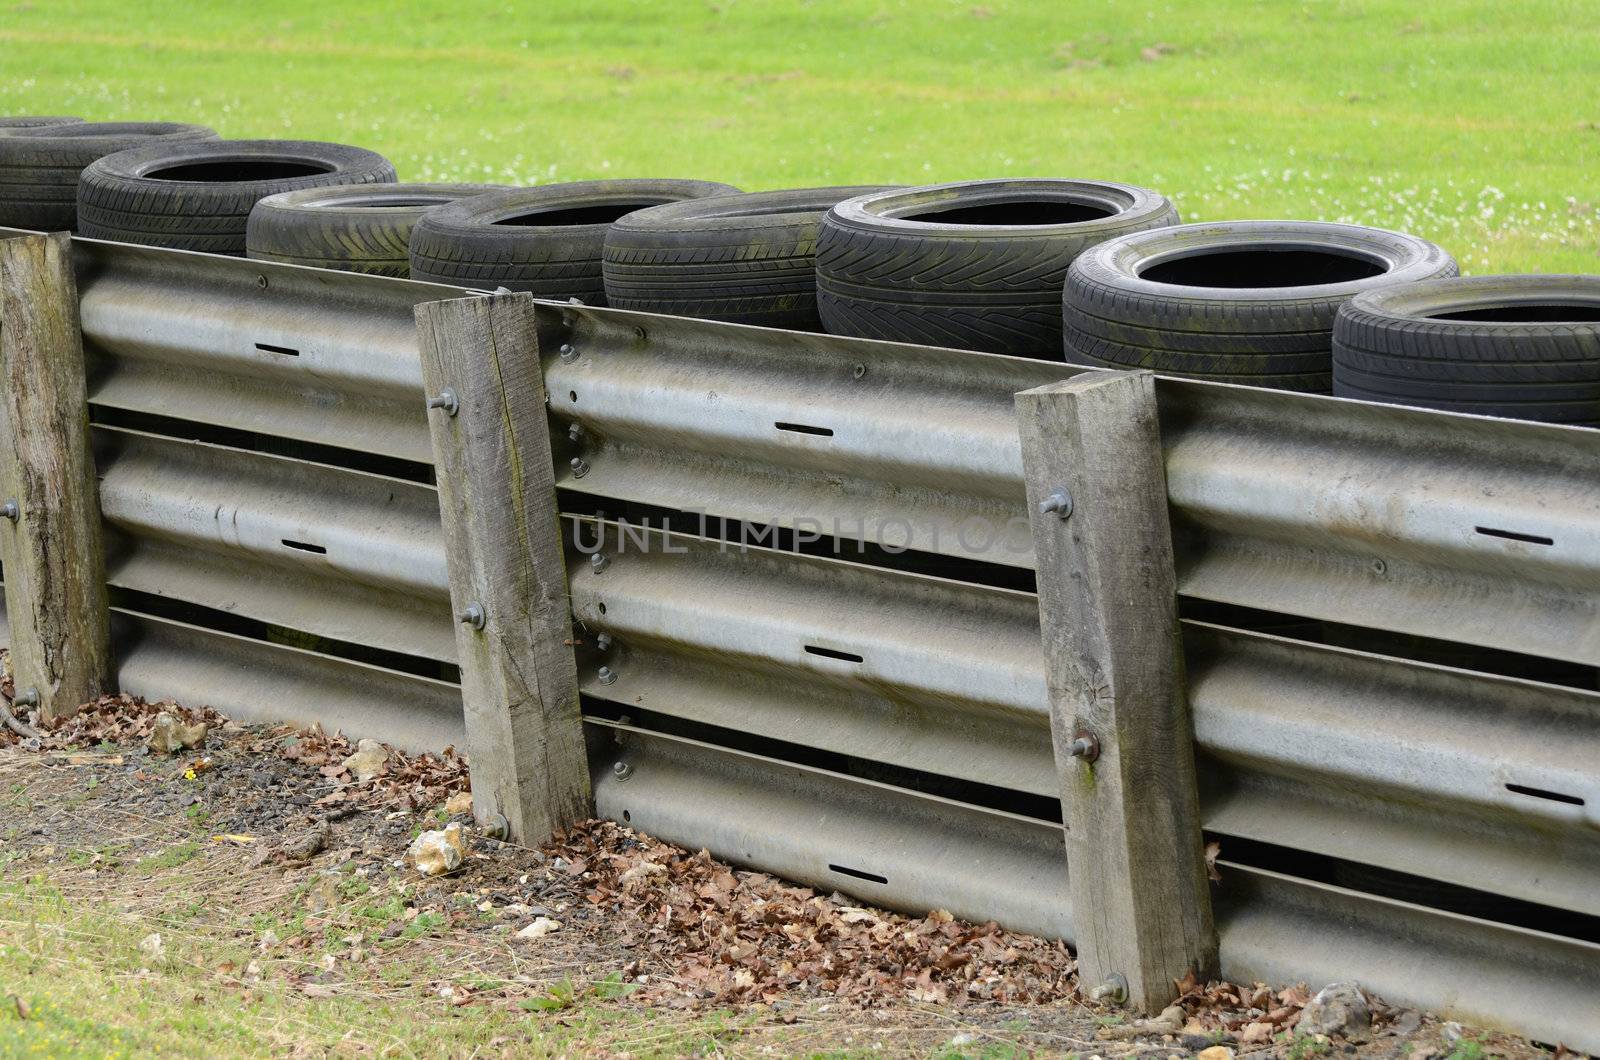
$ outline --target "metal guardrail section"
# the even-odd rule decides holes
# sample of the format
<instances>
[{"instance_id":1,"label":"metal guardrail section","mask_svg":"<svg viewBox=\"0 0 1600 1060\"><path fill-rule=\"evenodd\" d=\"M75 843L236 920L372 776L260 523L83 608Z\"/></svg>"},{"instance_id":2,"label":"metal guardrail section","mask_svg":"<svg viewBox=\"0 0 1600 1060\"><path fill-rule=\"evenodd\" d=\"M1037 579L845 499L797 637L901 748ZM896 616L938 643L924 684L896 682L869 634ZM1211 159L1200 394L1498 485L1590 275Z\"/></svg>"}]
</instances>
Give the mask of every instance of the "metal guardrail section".
<instances>
[{"instance_id":1,"label":"metal guardrail section","mask_svg":"<svg viewBox=\"0 0 1600 1060\"><path fill-rule=\"evenodd\" d=\"M121 429L94 428L103 514L108 526L108 580L114 586L174 599L339 640L450 663L456 658L437 494L430 486L305 461Z\"/></svg>"},{"instance_id":2,"label":"metal guardrail section","mask_svg":"<svg viewBox=\"0 0 1600 1060\"><path fill-rule=\"evenodd\" d=\"M1158 387L1181 592L1190 596L1592 665L1600 664L1600 461L1600 431L1419 410L1246 388L1161 380Z\"/></svg>"},{"instance_id":3,"label":"metal guardrail section","mask_svg":"<svg viewBox=\"0 0 1600 1060\"><path fill-rule=\"evenodd\" d=\"M1600 772L1600 694L1190 623L1185 628L1189 689L1208 829L1421 876L1590 915L1600 915Z\"/></svg>"},{"instance_id":4,"label":"metal guardrail section","mask_svg":"<svg viewBox=\"0 0 1600 1060\"><path fill-rule=\"evenodd\" d=\"M756 522L854 536L891 546L1028 567L1032 562L1013 394L1082 371L1071 366L988 354L768 329L623 311L540 305L540 336L550 408L561 424L580 424L587 436L571 451L589 464L582 478L568 470L557 482L565 490ZM987 547L988 529L1010 526L1009 547Z\"/></svg>"},{"instance_id":5,"label":"metal guardrail section","mask_svg":"<svg viewBox=\"0 0 1600 1060\"><path fill-rule=\"evenodd\" d=\"M381 732L388 743L411 750L435 750L462 743L464 729L458 685L238 636L114 608L113 638L117 653L117 680L122 691L154 700L168 697L190 706L208 705L239 721L319 723L330 731Z\"/></svg>"},{"instance_id":6,"label":"metal guardrail section","mask_svg":"<svg viewBox=\"0 0 1600 1060\"><path fill-rule=\"evenodd\" d=\"M1221 943L1222 973L1234 981L1325 983L1358 975L1361 985L1391 1004L1421 1008L1470 1023L1504 1027L1543 1042L1562 1042L1570 1048L1600 1053L1600 1025L1595 1018L1595 999L1600 996L1600 946L1422 907L1222 862L1216 914Z\"/></svg>"},{"instance_id":7,"label":"metal guardrail section","mask_svg":"<svg viewBox=\"0 0 1600 1060\"><path fill-rule=\"evenodd\" d=\"M1179 535L1179 591L1194 597L1589 664L1600 664L1600 537L1585 530L1600 523L1600 435L1591 430L1448 414L1176 379L1159 381L1170 498ZM540 309L550 407L560 424L579 424L585 435L563 455L583 458L584 474L566 470L558 484L575 492L867 540L1015 566L1032 566L1032 541L1010 532L1026 514L1013 394L1086 369L984 354L771 330L610 310L545 305Z\"/></svg>"},{"instance_id":8,"label":"metal guardrail section","mask_svg":"<svg viewBox=\"0 0 1600 1060\"><path fill-rule=\"evenodd\" d=\"M1018 930L1071 940L1072 931L1060 826L909 791L902 788L730 750L703 743L591 720L592 771L597 810L602 816L630 823L649 834L829 891L840 889L886 906L919 913L938 908L977 922L996 920Z\"/></svg>"},{"instance_id":9,"label":"metal guardrail section","mask_svg":"<svg viewBox=\"0 0 1600 1060\"><path fill-rule=\"evenodd\" d=\"M418 303L469 294L460 288L78 238L74 242L90 400L94 404L429 463L432 459L424 408L413 308Z\"/></svg>"},{"instance_id":10,"label":"metal guardrail section","mask_svg":"<svg viewBox=\"0 0 1600 1060\"><path fill-rule=\"evenodd\" d=\"M579 659L583 692L639 708L874 761L1054 798L1060 794L1051 749L1039 636L1038 604L1032 595L764 549L740 549L691 535L667 534L582 520L584 539L602 542L606 565L599 574L575 548L569 561L572 613L590 633L606 632L614 641L607 653Z\"/></svg>"},{"instance_id":11,"label":"metal guardrail section","mask_svg":"<svg viewBox=\"0 0 1600 1060\"><path fill-rule=\"evenodd\" d=\"M1014 928L1071 940L1072 924L1058 825L953 803L890 786L631 728L591 721L596 806L601 814L665 839L709 850L718 857L828 890L840 889L916 915L938 907L968 919L996 919ZM1236 981L1334 981L1358 969L1362 984L1394 1004L1416 1006L1474 1022L1486 1022L1583 1049L1600 1049L1600 1032L1592 1018L1593 998L1600 995L1600 946L1435 910L1223 862L1218 909L1222 974Z\"/></svg>"},{"instance_id":12,"label":"metal guardrail section","mask_svg":"<svg viewBox=\"0 0 1600 1060\"><path fill-rule=\"evenodd\" d=\"M576 551L570 564L573 612L590 635L608 634L613 644L603 653L586 653L580 673L584 693L623 705L896 766L1054 798L1059 791L1051 753L1036 598L1030 594L764 549L736 549L703 538L583 521L584 540L604 542L605 567L599 573ZM1205 826L1213 832L1267 842L1573 911L1600 916L1593 879L1600 862L1600 695L1196 623L1184 623L1191 706L1202 769Z\"/></svg>"}]
</instances>

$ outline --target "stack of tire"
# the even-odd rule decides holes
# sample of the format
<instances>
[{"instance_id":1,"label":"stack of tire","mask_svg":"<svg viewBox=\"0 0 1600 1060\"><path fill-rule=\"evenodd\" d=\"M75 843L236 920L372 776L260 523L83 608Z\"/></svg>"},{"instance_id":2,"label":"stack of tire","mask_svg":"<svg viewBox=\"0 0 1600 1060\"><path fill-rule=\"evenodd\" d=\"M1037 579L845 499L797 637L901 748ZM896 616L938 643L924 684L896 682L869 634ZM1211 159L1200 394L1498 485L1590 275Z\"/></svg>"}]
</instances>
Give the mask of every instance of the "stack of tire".
<instances>
[{"instance_id":1,"label":"stack of tire","mask_svg":"<svg viewBox=\"0 0 1600 1060\"><path fill-rule=\"evenodd\" d=\"M1109 238L1175 224L1179 215L1167 198L1149 189L1100 181L1015 179L974 181L876 192L838 203L824 218L817 248L817 295L822 323L832 333L1059 360L1062 343L1060 296L1068 268L1081 253Z\"/></svg>"},{"instance_id":2,"label":"stack of tire","mask_svg":"<svg viewBox=\"0 0 1600 1060\"><path fill-rule=\"evenodd\" d=\"M358 184L393 183L397 177L392 163L376 152L352 146L311 141L248 140L199 142L159 142L102 157L83 170L78 197L79 232L88 237L237 256L246 254L248 220L255 205L267 196L296 190Z\"/></svg>"},{"instance_id":3,"label":"stack of tire","mask_svg":"<svg viewBox=\"0 0 1600 1060\"><path fill-rule=\"evenodd\" d=\"M398 277L410 275L409 242L416 224L430 211L472 196L507 190L505 185L430 183L378 183L309 188L284 192L262 198L250 212L245 237L248 258L329 269Z\"/></svg>"},{"instance_id":4,"label":"stack of tire","mask_svg":"<svg viewBox=\"0 0 1600 1060\"><path fill-rule=\"evenodd\" d=\"M189 144L217 139L216 131L199 125L158 122L85 122L69 119L20 118L0 132L0 225L41 230L78 230L78 198L83 170L104 157L144 144Z\"/></svg>"},{"instance_id":5,"label":"stack of tire","mask_svg":"<svg viewBox=\"0 0 1600 1060\"><path fill-rule=\"evenodd\" d=\"M817 331L823 329L817 306L816 248L824 216L842 200L887 189L876 187L827 187L774 191L688 201L639 211L615 221L606 237L603 268L607 302L614 307L796 330Z\"/></svg>"},{"instance_id":6,"label":"stack of tire","mask_svg":"<svg viewBox=\"0 0 1600 1060\"><path fill-rule=\"evenodd\" d=\"M1390 287L1361 294L1342 307L1334 329L1333 389L1336 396L1468 413L1592 427L1600 426L1600 276L1522 275L1460 278Z\"/></svg>"},{"instance_id":7,"label":"stack of tire","mask_svg":"<svg viewBox=\"0 0 1600 1060\"><path fill-rule=\"evenodd\" d=\"M521 188L478 195L427 212L412 231L409 248L410 274L413 279L470 287L527 291L552 299L576 299L590 305L606 305L603 259L606 237L617 219L654 206L740 194L737 189L725 184L692 180L613 180L570 183Z\"/></svg>"},{"instance_id":8,"label":"stack of tire","mask_svg":"<svg viewBox=\"0 0 1600 1060\"><path fill-rule=\"evenodd\" d=\"M1328 393L1332 388L1332 330L1339 307L1357 294L1402 282L1457 275L1456 262L1438 246L1409 235L1361 226L1307 222L1246 221L1178 226L1106 242L1076 260L1062 293L1066 359L1072 363L1117 368L1144 368L1171 375L1303 392Z\"/></svg>"}]
</instances>

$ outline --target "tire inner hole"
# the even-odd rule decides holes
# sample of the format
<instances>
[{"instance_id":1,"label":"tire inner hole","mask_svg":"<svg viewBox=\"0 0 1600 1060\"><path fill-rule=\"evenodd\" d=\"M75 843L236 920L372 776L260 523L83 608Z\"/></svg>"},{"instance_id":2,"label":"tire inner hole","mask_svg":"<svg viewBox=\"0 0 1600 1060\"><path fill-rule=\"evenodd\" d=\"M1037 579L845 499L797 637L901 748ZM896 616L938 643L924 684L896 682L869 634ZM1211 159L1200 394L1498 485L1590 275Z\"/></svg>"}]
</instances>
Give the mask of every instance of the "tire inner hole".
<instances>
[{"instance_id":1,"label":"tire inner hole","mask_svg":"<svg viewBox=\"0 0 1600 1060\"><path fill-rule=\"evenodd\" d=\"M220 160L215 161L190 163L147 171L143 175L150 178L172 181L204 183L236 182L289 179L318 175L333 172L334 166L286 160Z\"/></svg>"},{"instance_id":2,"label":"tire inner hole","mask_svg":"<svg viewBox=\"0 0 1600 1060\"><path fill-rule=\"evenodd\" d=\"M1516 323L1521 322L1600 322L1600 305L1589 303L1546 303L1502 306L1445 313L1430 314L1428 319L1447 321Z\"/></svg>"},{"instance_id":3,"label":"tire inner hole","mask_svg":"<svg viewBox=\"0 0 1600 1060\"><path fill-rule=\"evenodd\" d=\"M1342 283L1382 275L1387 269L1381 262L1357 254L1292 249L1288 250L1229 250L1207 251L1157 263L1139 271L1140 277L1153 282L1185 286L1232 288L1269 288Z\"/></svg>"},{"instance_id":4,"label":"tire inner hole","mask_svg":"<svg viewBox=\"0 0 1600 1060\"><path fill-rule=\"evenodd\" d=\"M1039 225L1079 223L1113 216L1120 211L1103 204L1068 201L1027 201L986 204L944 209L932 209L902 216L904 220L963 225Z\"/></svg>"},{"instance_id":5,"label":"tire inner hole","mask_svg":"<svg viewBox=\"0 0 1600 1060\"><path fill-rule=\"evenodd\" d=\"M630 213L656 205L662 205L661 201L640 201L537 211L492 222L497 225L530 227L543 226L598 224L609 224Z\"/></svg>"}]
</instances>

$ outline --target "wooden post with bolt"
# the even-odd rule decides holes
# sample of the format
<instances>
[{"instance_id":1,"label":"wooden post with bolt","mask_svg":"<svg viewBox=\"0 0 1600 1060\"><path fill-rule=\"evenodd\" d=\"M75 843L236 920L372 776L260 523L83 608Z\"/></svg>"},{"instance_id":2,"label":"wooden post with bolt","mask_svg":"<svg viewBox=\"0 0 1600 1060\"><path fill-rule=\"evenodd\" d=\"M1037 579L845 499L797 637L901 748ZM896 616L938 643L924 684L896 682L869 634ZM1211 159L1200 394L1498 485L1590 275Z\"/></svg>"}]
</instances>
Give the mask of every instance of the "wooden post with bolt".
<instances>
[{"instance_id":1,"label":"wooden post with bolt","mask_svg":"<svg viewBox=\"0 0 1600 1060\"><path fill-rule=\"evenodd\" d=\"M58 232L0 239L0 433L8 442L0 446L0 553L11 636L10 651L18 705L36 705L45 720L66 717L114 686L98 486L90 446L84 365L70 235Z\"/></svg>"},{"instance_id":2,"label":"wooden post with bolt","mask_svg":"<svg viewBox=\"0 0 1600 1060\"><path fill-rule=\"evenodd\" d=\"M580 711L565 568L533 301L529 294L497 294L422 304L415 309L443 523L460 666L475 816L482 825L502 827L516 841L533 844L592 814L592 800Z\"/></svg>"},{"instance_id":3,"label":"wooden post with bolt","mask_svg":"<svg viewBox=\"0 0 1600 1060\"><path fill-rule=\"evenodd\" d=\"M1095 372L1021 393L1016 398L1034 541L1053 743L1061 784L1076 950L1085 991L1154 1012L1177 998L1175 982L1191 971L1204 978L1215 971L1217 951L1199 819L1191 724L1185 695L1169 513L1153 378L1149 372Z\"/></svg>"}]
</instances>

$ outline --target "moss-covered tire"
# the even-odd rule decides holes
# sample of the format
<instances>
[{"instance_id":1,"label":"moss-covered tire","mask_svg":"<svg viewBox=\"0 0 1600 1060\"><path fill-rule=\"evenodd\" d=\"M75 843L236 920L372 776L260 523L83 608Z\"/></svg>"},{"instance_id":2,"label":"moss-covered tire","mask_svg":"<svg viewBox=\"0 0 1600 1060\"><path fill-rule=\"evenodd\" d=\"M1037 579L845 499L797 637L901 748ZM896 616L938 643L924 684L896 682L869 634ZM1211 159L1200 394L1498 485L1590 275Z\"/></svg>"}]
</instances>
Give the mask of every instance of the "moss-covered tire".
<instances>
[{"instance_id":1,"label":"moss-covered tire","mask_svg":"<svg viewBox=\"0 0 1600 1060\"><path fill-rule=\"evenodd\" d=\"M506 190L508 186L488 184L399 183L310 188L270 195L256 203L249 216L246 237L247 257L329 269L401 277L409 276L408 244L413 227L427 211L474 195Z\"/></svg>"},{"instance_id":2,"label":"moss-covered tire","mask_svg":"<svg viewBox=\"0 0 1600 1060\"><path fill-rule=\"evenodd\" d=\"M411 278L459 286L529 291L551 299L577 298L589 305L606 305L602 263L604 242L613 221L639 210L685 200L739 194L738 189L721 183L688 180L627 179L545 185L477 196L429 212L414 228L410 246Z\"/></svg>"},{"instance_id":3,"label":"moss-covered tire","mask_svg":"<svg viewBox=\"0 0 1600 1060\"><path fill-rule=\"evenodd\" d=\"M887 189L877 186L782 190L685 201L641 210L615 221L606 237L603 268L607 302L613 307L815 332L822 329L816 302L815 246L824 214L843 199Z\"/></svg>"},{"instance_id":4,"label":"moss-covered tire","mask_svg":"<svg viewBox=\"0 0 1600 1060\"><path fill-rule=\"evenodd\" d=\"M1338 396L1458 412L1586 426L1600 426L1600 276L1516 275L1449 279L1391 287L1358 295L1340 308L1333 332L1333 393Z\"/></svg>"},{"instance_id":5,"label":"moss-covered tire","mask_svg":"<svg viewBox=\"0 0 1600 1060\"><path fill-rule=\"evenodd\" d=\"M1148 189L1099 181L1005 178L880 192L847 200L834 207L825 218L817 249L818 305L823 324L831 333L973 349L1058 360L1063 343L1059 296L1068 266L1085 249L1116 235L1175 224L1179 216L1165 197Z\"/></svg>"},{"instance_id":6,"label":"moss-covered tire","mask_svg":"<svg viewBox=\"0 0 1600 1060\"><path fill-rule=\"evenodd\" d=\"M77 200L80 175L85 168L102 157L151 142L176 143L217 139L217 132L203 126L177 123L122 122L102 123L69 122L63 125L11 127L0 138L0 225L50 231L77 230Z\"/></svg>"},{"instance_id":7,"label":"moss-covered tire","mask_svg":"<svg viewBox=\"0 0 1600 1060\"><path fill-rule=\"evenodd\" d=\"M1332 328L1339 307L1354 295L1393 283L1457 275L1456 262L1440 247L1410 235L1361 226L1307 222L1245 221L1186 225L1128 235L1103 243L1080 256L1070 268L1062 296L1066 360L1074 363L1120 368L1146 368L1165 374L1296 391L1330 393Z\"/></svg>"},{"instance_id":8,"label":"moss-covered tire","mask_svg":"<svg viewBox=\"0 0 1600 1060\"><path fill-rule=\"evenodd\" d=\"M357 184L392 183L396 177L394 166L380 154L354 146L310 141L251 140L153 144L104 157L84 169L79 189L79 225L84 236L197 251L241 256L245 253L247 221L255 204L267 196L300 189Z\"/></svg>"}]
</instances>

